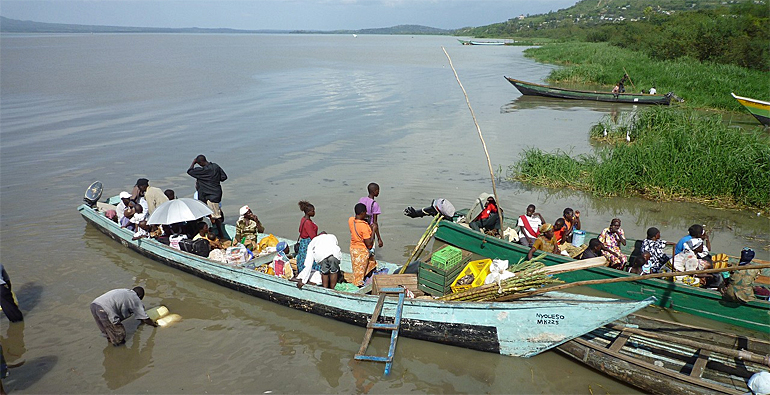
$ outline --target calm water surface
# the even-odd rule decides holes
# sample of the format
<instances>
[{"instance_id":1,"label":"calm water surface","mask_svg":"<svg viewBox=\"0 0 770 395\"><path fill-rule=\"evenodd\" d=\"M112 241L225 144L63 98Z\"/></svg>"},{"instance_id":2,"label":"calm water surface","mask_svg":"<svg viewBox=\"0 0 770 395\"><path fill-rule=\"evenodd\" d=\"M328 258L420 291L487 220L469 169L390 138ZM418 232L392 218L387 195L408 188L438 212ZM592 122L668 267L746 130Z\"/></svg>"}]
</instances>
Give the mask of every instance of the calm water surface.
<instances>
[{"instance_id":1,"label":"calm water surface","mask_svg":"<svg viewBox=\"0 0 770 395\"><path fill-rule=\"evenodd\" d=\"M26 361L4 382L8 391L31 393L262 393L266 391L310 393L637 393L634 389L602 376L551 351L531 359L512 358L401 338L391 376L382 378L382 364L353 362L364 332L359 328L285 308L214 285L132 253L85 224L75 210L87 186L96 179L103 181L108 196L130 188L138 177L150 178L152 185L190 197L195 184L184 172L200 152L227 170L223 207L228 222L234 222L239 206L249 204L271 233L294 238L301 214L296 201L307 198L316 206L318 227L338 235L344 250L347 246L347 219L369 181L381 183L381 224L385 247L377 253L381 260L402 261L422 234L428 221L410 220L400 213L406 205L425 206L435 197L444 197L463 208L480 192L491 190L485 158L464 98L440 46L446 47L465 87L481 127L495 168L506 168L527 147L568 150L576 154L591 152L587 129L608 113L634 111L634 106L526 100L502 76L541 82L552 68L523 58L522 48L460 46L453 37L289 35L136 35L2 35L0 41L0 256L10 275L26 318L24 324L11 324L1 317L0 339L9 362ZM696 204L650 202L633 198L596 199L581 193L543 190L506 182L498 184L501 204L515 214L533 202L548 220L556 219L566 205L581 210L585 228L600 230L614 217L622 218L625 231L630 237L642 237L647 227L658 226L669 241L679 238L692 223L703 223L714 230L713 248L737 254L742 246L752 246L767 260L770 221L751 212L709 209ZM100 338L87 305L104 291L139 284L147 288L146 306L165 304L184 321L156 330L129 322L128 346L113 348ZM384 353L387 342L383 337L372 351ZM675 314L673 318L698 323L696 318Z\"/></svg>"}]
</instances>

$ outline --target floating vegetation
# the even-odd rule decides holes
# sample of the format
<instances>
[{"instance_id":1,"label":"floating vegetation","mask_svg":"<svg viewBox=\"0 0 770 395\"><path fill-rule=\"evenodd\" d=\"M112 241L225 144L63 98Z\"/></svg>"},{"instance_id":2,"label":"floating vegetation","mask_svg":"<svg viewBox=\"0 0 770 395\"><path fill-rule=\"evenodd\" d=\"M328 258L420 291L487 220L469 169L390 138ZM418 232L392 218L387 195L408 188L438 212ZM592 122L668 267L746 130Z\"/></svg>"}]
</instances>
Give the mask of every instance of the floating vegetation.
<instances>
[{"instance_id":1,"label":"floating vegetation","mask_svg":"<svg viewBox=\"0 0 770 395\"><path fill-rule=\"evenodd\" d=\"M694 111L657 107L641 110L624 122L614 123L606 120L592 128L591 135L603 138L609 145L598 148L592 155L581 155L574 158L564 151L549 153L533 148L524 151L520 160L509 167L509 179L531 183L543 186L587 190L602 196L616 196L637 195L657 200L689 200L722 207L749 207L767 210L770 206L770 142L767 135L758 127L749 131L726 126L719 115L705 116Z\"/></svg>"}]
</instances>

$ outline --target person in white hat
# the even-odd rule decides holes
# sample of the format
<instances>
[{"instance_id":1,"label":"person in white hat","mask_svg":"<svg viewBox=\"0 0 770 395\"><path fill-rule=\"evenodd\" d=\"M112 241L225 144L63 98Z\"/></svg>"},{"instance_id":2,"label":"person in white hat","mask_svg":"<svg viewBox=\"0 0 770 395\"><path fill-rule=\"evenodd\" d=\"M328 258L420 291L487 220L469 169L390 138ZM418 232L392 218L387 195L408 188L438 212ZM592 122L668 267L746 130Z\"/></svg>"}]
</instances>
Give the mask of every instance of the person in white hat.
<instances>
[{"instance_id":1,"label":"person in white hat","mask_svg":"<svg viewBox=\"0 0 770 395\"><path fill-rule=\"evenodd\" d=\"M236 228L235 237L233 241L244 244L249 249L253 251L254 248L257 244L257 235L264 232L264 228L258 218L251 210L248 205L244 205L239 211L240 216L236 223Z\"/></svg>"},{"instance_id":2,"label":"person in white hat","mask_svg":"<svg viewBox=\"0 0 770 395\"><path fill-rule=\"evenodd\" d=\"M131 207L130 197L131 199L131 194L126 191L122 191L119 195L121 202L117 205L116 212L119 225L122 222L124 217L124 213L125 209Z\"/></svg>"}]
</instances>

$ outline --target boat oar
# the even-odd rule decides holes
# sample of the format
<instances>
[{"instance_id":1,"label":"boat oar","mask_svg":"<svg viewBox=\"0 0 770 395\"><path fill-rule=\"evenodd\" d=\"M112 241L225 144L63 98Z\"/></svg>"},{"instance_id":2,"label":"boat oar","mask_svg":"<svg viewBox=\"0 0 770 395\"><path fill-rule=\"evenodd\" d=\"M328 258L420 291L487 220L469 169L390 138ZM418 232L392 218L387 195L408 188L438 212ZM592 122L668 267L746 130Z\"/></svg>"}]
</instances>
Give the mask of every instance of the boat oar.
<instances>
[{"instance_id":1,"label":"boat oar","mask_svg":"<svg viewBox=\"0 0 770 395\"><path fill-rule=\"evenodd\" d=\"M425 232L422 236L406 263L398 272L398 274L403 274L409 264L421 254L428 242L435 232L435 230L441 220L443 216L441 213L438 213L432 220Z\"/></svg>"},{"instance_id":2,"label":"boat oar","mask_svg":"<svg viewBox=\"0 0 770 395\"><path fill-rule=\"evenodd\" d=\"M686 339L679 337L656 333L641 329L634 328L622 325L611 323L606 326L612 329L617 330L632 334L635 334L668 342L672 344L679 344L722 354L730 357L765 365L770 367L770 355L762 355L746 350L737 350L719 346L713 345L707 342L703 342Z\"/></svg>"},{"instance_id":3,"label":"boat oar","mask_svg":"<svg viewBox=\"0 0 770 395\"><path fill-rule=\"evenodd\" d=\"M657 273L640 276L637 275L610 279L590 280L581 281L563 284L557 286L542 288L532 291L525 292L506 295L494 300L496 301L507 301L514 300L547 292L560 290L573 287L588 285L594 285L621 282L635 281L644 280L652 278L663 278L690 275L707 274L742 270L770 268L770 264L763 264L761 265L748 265L715 269L698 270L678 272L662 273Z\"/></svg>"}]
</instances>

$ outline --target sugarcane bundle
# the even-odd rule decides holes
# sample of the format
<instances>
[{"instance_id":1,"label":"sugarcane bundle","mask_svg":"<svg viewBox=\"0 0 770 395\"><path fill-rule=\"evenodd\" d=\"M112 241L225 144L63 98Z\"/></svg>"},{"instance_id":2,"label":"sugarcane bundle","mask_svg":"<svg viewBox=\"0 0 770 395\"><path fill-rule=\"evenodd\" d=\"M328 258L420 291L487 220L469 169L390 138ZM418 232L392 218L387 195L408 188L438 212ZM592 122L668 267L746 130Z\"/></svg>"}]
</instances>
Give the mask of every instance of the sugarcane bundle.
<instances>
[{"instance_id":1,"label":"sugarcane bundle","mask_svg":"<svg viewBox=\"0 0 770 395\"><path fill-rule=\"evenodd\" d=\"M513 277L497 282L470 289L464 292L454 293L439 298L440 300L451 301L489 301L507 295L547 285L559 284L564 282L543 272L545 265L540 261L546 254L542 254L536 258L526 261L521 260L517 263L509 266L508 270L515 274Z\"/></svg>"}]
</instances>

